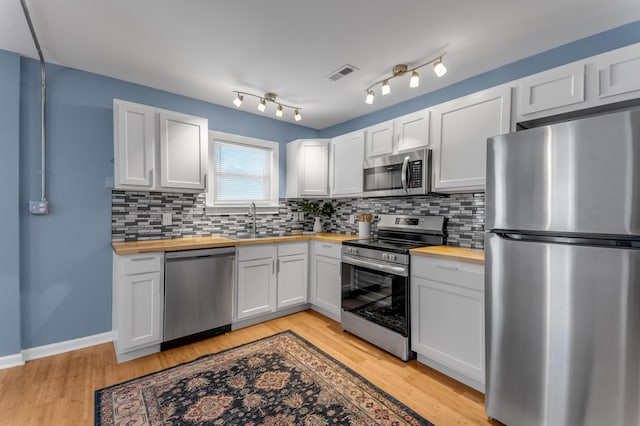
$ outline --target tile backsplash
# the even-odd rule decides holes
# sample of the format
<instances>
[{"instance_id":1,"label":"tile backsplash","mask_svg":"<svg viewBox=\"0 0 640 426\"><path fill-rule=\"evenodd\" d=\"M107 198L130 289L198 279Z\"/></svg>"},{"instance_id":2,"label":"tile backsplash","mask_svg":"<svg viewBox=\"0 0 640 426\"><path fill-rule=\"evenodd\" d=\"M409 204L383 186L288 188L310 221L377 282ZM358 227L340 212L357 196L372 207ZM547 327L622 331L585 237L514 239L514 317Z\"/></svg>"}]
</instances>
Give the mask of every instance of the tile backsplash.
<instances>
[{"instance_id":1,"label":"tile backsplash","mask_svg":"<svg viewBox=\"0 0 640 426\"><path fill-rule=\"evenodd\" d=\"M250 231L251 221L248 215L211 215L205 213L205 194L164 193L112 190L112 241L131 241L216 235L233 236L238 233ZM347 198L330 200L336 209L332 218L322 218L323 230L330 232L356 234L358 227L357 222L350 224L350 216L364 213L381 214L438 215L446 217L447 245L482 248L485 216L485 202L484 193L442 195L372 198ZM260 233L270 233L313 230L313 218L307 213L303 222L293 221L293 213L301 211L298 201L281 199L277 214L257 214L257 228ZM172 225L162 226L162 213L172 213ZM374 218L372 230L375 235L376 230Z\"/></svg>"}]
</instances>

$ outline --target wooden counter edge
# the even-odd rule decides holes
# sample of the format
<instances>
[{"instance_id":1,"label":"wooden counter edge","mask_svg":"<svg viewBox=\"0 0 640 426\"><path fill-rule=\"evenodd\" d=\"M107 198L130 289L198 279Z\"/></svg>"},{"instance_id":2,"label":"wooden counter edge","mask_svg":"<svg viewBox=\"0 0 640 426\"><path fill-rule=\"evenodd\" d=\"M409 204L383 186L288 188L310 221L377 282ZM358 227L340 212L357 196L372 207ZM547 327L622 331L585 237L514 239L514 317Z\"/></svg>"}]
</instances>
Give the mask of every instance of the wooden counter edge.
<instances>
[{"instance_id":1,"label":"wooden counter edge","mask_svg":"<svg viewBox=\"0 0 640 426\"><path fill-rule=\"evenodd\" d=\"M294 241L313 240L337 243L348 240L359 239L357 235L323 233L314 235L296 235L267 238L249 239L236 239L225 237L202 237L171 239L138 241L130 242L112 242L112 247L116 255L138 254L156 252L162 252L236 246L287 242Z\"/></svg>"},{"instance_id":2,"label":"wooden counter edge","mask_svg":"<svg viewBox=\"0 0 640 426\"><path fill-rule=\"evenodd\" d=\"M450 260L462 261L468 263L484 265L484 251L480 249L461 248L449 246L430 246L432 247L427 247L409 250L411 255L415 255Z\"/></svg>"}]
</instances>

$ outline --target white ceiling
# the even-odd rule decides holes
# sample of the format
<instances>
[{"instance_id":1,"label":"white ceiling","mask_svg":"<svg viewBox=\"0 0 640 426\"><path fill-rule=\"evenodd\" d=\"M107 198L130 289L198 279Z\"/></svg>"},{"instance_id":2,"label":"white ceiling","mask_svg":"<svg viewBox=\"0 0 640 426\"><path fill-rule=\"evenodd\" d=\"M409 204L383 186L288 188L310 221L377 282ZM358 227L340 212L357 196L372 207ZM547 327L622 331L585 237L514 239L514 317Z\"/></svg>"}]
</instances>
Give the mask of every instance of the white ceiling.
<instances>
[{"instance_id":1,"label":"white ceiling","mask_svg":"<svg viewBox=\"0 0 640 426\"><path fill-rule=\"evenodd\" d=\"M278 93L280 102L301 106L303 119L299 124L321 129L431 91L475 75L569 42L640 19L640 3L636 0L451 0L447 1L415 0L187 0L26 0L47 61L129 81L233 108L234 90L249 91L260 95L268 91ZM411 64L432 57L446 50L445 62L449 72L439 80L426 68L422 70L420 88L409 89L407 76L391 81L392 94L382 98L378 91L374 105L365 105L364 100L366 86L389 74L394 64ZM18 0L0 0L0 48L36 58L36 53ZM355 65L360 70L336 82L328 81L328 75L345 64ZM245 99L243 110L258 114L256 99ZM264 114L273 117L274 107L270 106ZM281 119L294 122L290 112Z\"/></svg>"}]
</instances>

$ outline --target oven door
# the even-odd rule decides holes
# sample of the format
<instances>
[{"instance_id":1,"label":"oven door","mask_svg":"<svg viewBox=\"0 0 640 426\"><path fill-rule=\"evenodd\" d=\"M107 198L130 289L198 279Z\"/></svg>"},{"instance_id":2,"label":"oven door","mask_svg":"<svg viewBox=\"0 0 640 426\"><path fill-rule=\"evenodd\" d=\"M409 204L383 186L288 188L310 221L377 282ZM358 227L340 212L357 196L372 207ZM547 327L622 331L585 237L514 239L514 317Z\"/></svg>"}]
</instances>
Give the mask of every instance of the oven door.
<instances>
[{"instance_id":1,"label":"oven door","mask_svg":"<svg viewBox=\"0 0 640 426\"><path fill-rule=\"evenodd\" d=\"M351 264L343 258L341 265L342 279L341 306L342 310L393 331L407 338L409 334L409 279L408 274L400 274L387 271L377 270L373 267Z\"/></svg>"}]
</instances>

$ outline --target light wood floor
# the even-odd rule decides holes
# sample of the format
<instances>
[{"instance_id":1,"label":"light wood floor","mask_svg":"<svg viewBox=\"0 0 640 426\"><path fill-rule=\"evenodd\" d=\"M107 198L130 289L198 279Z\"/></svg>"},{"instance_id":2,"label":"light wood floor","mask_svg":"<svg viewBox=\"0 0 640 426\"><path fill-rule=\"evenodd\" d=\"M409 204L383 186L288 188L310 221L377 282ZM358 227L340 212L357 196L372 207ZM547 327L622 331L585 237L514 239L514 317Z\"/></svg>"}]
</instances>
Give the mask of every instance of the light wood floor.
<instances>
[{"instance_id":1,"label":"light wood floor","mask_svg":"<svg viewBox=\"0 0 640 426\"><path fill-rule=\"evenodd\" d=\"M270 321L196 343L117 365L112 343L105 344L46 358L30 361L24 366L0 370L0 425L86 425L93 424L94 391L98 389L194 359L202 355L215 352L290 329L320 348L437 425L467 425L490 424L484 411L484 398L482 394L413 360L405 363L354 336L342 331L340 324L312 311L307 311Z\"/></svg>"}]
</instances>

